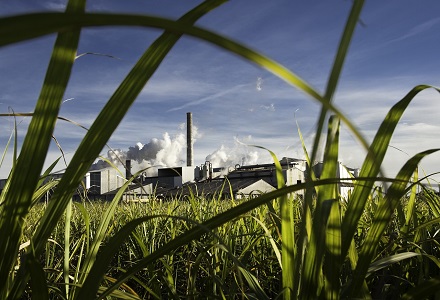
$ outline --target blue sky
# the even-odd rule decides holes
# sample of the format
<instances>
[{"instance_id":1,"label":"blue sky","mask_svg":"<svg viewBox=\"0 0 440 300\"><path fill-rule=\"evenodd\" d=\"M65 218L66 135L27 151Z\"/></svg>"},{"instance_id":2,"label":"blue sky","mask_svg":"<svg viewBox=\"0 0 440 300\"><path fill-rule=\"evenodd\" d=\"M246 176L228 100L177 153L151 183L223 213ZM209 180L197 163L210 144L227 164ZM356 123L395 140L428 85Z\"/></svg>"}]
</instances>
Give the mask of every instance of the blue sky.
<instances>
[{"instance_id":1,"label":"blue sky","mask_svg":"<svg viewBox=\"0 0 440 300\"><path fill-rule=\"evenodd\" d=\"M192 112L197 132L194 148L195 164L200 165L208 159L216 164L265 163L271 159L266 152L242 144L254 144L273 150L279 158L284 156L304 158L297 132L294 115L309 145L313 141L319 106L307 96L265 71L210 44L185 36L175 46L141 94L108 143L121 154L149 152L148 163L162 165L185 165L185 124L187 112ZM367 139L371 140L388 110L414 86L420 84L440 85L440 4L437 0L416 1L402 0L378 1L368 0L365 5L350 48L335 98L336 105L349 116ZM337 47L352 2L347 0L316 1L266 0L232 0L205 16L196 24L243 43L286 66L320 91L324 91ZM88 55L77 58L60 115L88 127L139 57L162 31L156 29L104 27L83 29L78 53L91 52L107 54L115 57ZM32 111L38 97L55 37L45 37L0 48L0 113ZM393 138L385 163L386 175L394 175L409 157L423 150L440 147L439 131L440 94L431 90L418 95L404 115ZM88 11L150 14L176 19L201 1L89 0ZM0 10L0 16L40 11L62 11L66 1L3 0ZM69 160L84 135L84 130L65 122L59 122L54 134ZM340 161L351 167L360 167L366 154L343 125L341 138ZM0 122L0 145L4 148L13 127L12 119L2 118ZM440 154L435 154L422 162L422 167L427 173L440 171ZM7 177L12 159L10 151L0 169L0 178ZM20 141L25 134L30 118L18 118ZM54 144L46 160L47 166L61 154ZM107 148L101 154L107 156Z\"/></svg>"}]
</instances>

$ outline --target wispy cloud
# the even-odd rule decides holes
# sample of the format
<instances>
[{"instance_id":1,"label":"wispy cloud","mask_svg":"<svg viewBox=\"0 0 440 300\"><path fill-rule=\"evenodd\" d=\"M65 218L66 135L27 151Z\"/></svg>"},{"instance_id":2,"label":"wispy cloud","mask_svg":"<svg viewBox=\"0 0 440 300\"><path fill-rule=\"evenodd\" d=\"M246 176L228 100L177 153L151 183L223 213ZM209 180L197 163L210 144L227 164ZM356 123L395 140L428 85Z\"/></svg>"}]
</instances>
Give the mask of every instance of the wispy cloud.
<instances>
[{"instance_id":1,"label":"wispy cloud","mask_svg":"<svg viewBox=\"0 0 440 300\"><path fill-rule=\"evenodd\" d=\"M405 34L389 42L395 42L404 40L420 34L429 30L438 23L440 22L440 16L436 18L432 19L420 24L413 27Z\"/></svg>"},{"instance_id":2,"label":"wispy cloud","mask_svg":"<svg viewBox=\"0 0 440 300\"><path fill-rule=\"evenodd\" d=\"M186 103L185 104L168 110L168 112L180 110L188 107L198 105L208 101L211 101L218 98L240 89L244 87L252 85L253 84L241 84L234 86L234 87L205 97Z\"/></svg>"}]
</instances>

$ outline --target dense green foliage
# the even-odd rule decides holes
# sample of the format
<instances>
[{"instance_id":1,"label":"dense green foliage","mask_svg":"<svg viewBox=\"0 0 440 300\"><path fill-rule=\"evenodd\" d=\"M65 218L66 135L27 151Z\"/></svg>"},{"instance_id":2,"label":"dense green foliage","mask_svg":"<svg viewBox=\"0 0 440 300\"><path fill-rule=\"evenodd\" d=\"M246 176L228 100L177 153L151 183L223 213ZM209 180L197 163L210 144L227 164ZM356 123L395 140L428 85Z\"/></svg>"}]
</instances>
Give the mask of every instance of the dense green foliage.
<instances>
[{"instance_id":1,"label":"dense green foliage","mask_svg":"<svg viewBox=\"0 0 440 300\"><path fill-rule=\"evenodd\" d=\"M192 25L202 16L225 1L221 0L205 1L176 21L147 16L84 13L86 0L69 0L65 13L35 14L0 18L0 47L51 33L58 33L40 96L35 107L25 140L0 198L0 299L38 298L85 299L112 297L127 299L144 298L252 298L317 299L400 297L410 299L432 297L439 288L438 231L440 219L439 197L428 190L418 194L417 170L421 159L439 149L428 149L409 159L395 178L381 178L380 169L394 131L404 111L419 92L433 87L425 85L416 86L390 109L371 144L367 143L348 117L340 113L332 102L349 45L363 5L363 0L355 0L344 30L325 91L322 95L290 70L266 57L234 41ZM119 203L127 183L109 204L90 203L72 203L72 196L88 170L134 101L170 50L184 33L217 46L265 69L307 94L322 107L310 156L304 144L304 150L309 166L320 159L317 155L324 129L328 130L321 177L318 181L310 171L304 183L286 186L278 173L278 189L251 200L239 203L193 197L184 202L137 204L126 205ZM108 25L147 26L165 29L164 33L147 49L108 101L85 136L60 180L45 183L44 178L53 167L44 172L43 167L75 58L82 27ZM344 124L367 150L359 178L353 179L354 189L349 199L340 199L336 187L342 181L337 175L340 121ZM56 185L54 192L47 204L36 204L41 196ZM298 190L305 190L304 198L299 202L293 195ZM275 154L271 153L279 174L281 169ZM382 190L383 181L390 186Z\"/></svg>"},{"instance_id":2,"label":"dense green foliage","mask_svg":"<svg viewBox=\"0 0 440 300\"><path fill-rule=\"evenodd\" d=\"M251 297L257 293L245 278L240 268L249 271L258 282L266 296L273 299L278 295L281 285L281 238L278 226L279 216L272 213L268 206L264 205L248 212L205 234L199 238L172 251L162 258L152 263L131 278L123 289L126 293L143 299L181 297L196 299L218 297L235 298L243 294ZM437 222L425 223L437 218L430 207L439 203L440 198L429 189L418 194L414 211L417 220L426 226L411 227L405 235L401 230L405 219L395 214L380 240L374 263L365 280L373 298L399 298L421 279L435 276L439 270L439 249L435 236L440 227ZM104 243L131 220L155 213L157 217L138 226L124 241L107 267L105 282L110 283L134 263L202 221L240 204L230 199L223 200L199 198L188 201L175 200L164 202L153 201L148 203L124 202L118 205L104 239ZM87 202L75 202L70 220L69 271L71 277L77 276L83 250L87 244L97 233L102 213L111 207L109 202ZM46 271L50 295L62 298L65 218L63 217L57 225L40 259ZM379 189L373 196L361 218L355 237L355 246L359 249L372 223L379 203L384 198ZM33 207L27 218L22 243L31 239L33 226L45 210L46 204L40 203ZM345 285L349 283L353 273L347 261L338 279ZM297 206L294 211L295 227L298 228L301 221L300 200L296 199ZM408 207L409 197L402 197L400 207ZM279 203L273 200L272 207L278 211ZM407 214L406 209L400 213Z\"/></svg>"}]
</instances>

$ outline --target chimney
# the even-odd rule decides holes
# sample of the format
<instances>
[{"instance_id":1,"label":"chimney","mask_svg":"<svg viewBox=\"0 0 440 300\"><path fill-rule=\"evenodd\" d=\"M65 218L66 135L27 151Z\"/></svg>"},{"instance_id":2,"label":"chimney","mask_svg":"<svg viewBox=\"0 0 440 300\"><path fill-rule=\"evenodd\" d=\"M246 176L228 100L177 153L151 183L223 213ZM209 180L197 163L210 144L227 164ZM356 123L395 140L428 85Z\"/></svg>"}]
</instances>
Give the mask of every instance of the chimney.
<instances>
[{"instance_id":1,"label":"chimney","mask_svg":"<svg viewBox=\"0 0 440 300\"><path fill-rule=\"evenodd\" d=\"M192 114L193 113L189 112L187 114L187 166L193 166L193 146L192 127Z\"/></svg>"},{"instance_id":2,"label":"chimney","mask_svg":"<svg viewBox=\"0 0 440 300\"><path fill-rule=\"evenodd\" d=\"M131 160L126 160L126 167L125 165L126 171L126 179L128 180L132 177L131 170Z\"/></svg>"}]
</instances>

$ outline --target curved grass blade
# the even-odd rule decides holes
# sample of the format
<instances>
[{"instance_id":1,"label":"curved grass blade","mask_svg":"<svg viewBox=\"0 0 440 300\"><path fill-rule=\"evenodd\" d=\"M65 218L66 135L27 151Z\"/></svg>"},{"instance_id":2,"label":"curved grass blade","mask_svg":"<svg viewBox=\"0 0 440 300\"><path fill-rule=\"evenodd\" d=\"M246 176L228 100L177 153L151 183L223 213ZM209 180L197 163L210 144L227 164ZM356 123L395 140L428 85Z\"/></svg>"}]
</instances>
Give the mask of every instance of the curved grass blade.
<instances>
[{"instance_id":1,"label":"curved grass blade","mask_svg":"<svg viewBox=\"0 0 440 300\"><path fill-rule=\"evenodd\" d=\"M278 198L280 202L281 233L282 241L282 251L281 255L282 261L282 281L283 299L289 299L296 298L295 279L295 272L293 266L295 265L296 247L294 239L295 231L292 202L293 200L293 195L285 194ZM254 145L252 147L263 149L269 152L275 165L276 173L276 177L278 189L283 189L286 185L281 165L275 154L271 151L263 147Z\"/></svg>"},{"instance_id":2,"label":"curved grass blade","mask_svg":"<svg viewBox=\"0 0 440 300\"><path fill-rule=\"evenodd\" d=\"M64 93L69 79L75 56L80 34L80 29L58 34L46 74L41 92L35 108L34 116L31 121L17 163L11 171L9 188L7 192L7 199L4 203L4 207L0 212L0 232L9 232L0 241L0 285L0 294L5 288L5 284L18 254L18 248L24 220L32 203L32 196L37 186L49 146ZM84 11L85 1L69 1L66 11ZM14 289L13 298L19 298L24 284L17 284L18 289ZM25 278L29 275L25 274Z\"/></svg>"},{"instance_id":3,"label":"curved grass blade","mask_svg":"<svg viewBox=\"0 0 440 300\"><path fill-rule=\"evenodd\" d=\"M327 224L331 208L336 197L336 184L318 186L317 190L318 194L316 202L316 207L313 216L312 229L307 246L307 251L305 254L302 275L303 284L301 288L301 299L316 299L320 294L323 284L323 275L322 270L325 251L326 238ZM334 115L329 119L327 140L325 150L323 168L321 176L322 179L333 178L337 177L338 154L339 142L339 120Z\"/></svg>"},{"instance_id":4,"label":"curved grass blade","mask_svg":"<svg viewBox=\"0 0 440 300\"><path fill-rule=\"evenodd\" d=\"M396 177L399 181L393 182L390 187L384 199L380 202L374 217L372 225L368 232L360 252L357 266L353 276L353 280L350 287L349 292L350 297L355 297L362 285L367 272L383 233L387 227L396 208L401 198L407 190L407 185L410 179L422 158L435 152L440 150L440 149L431 149L417 154L407 161Z\"/></svg>"},{"instance_id":5,"label":"curved grass blade","mask_svg":"<svg viewBox=\"0 0 440 300\"><path fill-rule=\"evenodd\" d=\"M405 252L403 253L399 253L376 261L370 264L366 275L367 277L371 275L373 273L377 271L387 267L392 264L399 262L403 260L417 256L421 256L423 254L412 252Z\"/></svg>"},{"instance_id":6,"label":"curved grass blade","mask_svg":"<svg viewBox=\"0 0 440 300\"><path fill-rule=\"evenodd\" d=\"M328 81L324 97L323 96L324 101L332 102L333 97L336 90L337 86L351 40L365 0L353 1L353 5L345 26L345 28L339 44L338 49ZM329 108L323 105L320 114L317 125L318 126L316 131L314 144L312 150L311 160L315 161L319 147L321 136L327 113Z\"/></svg>"},{"instance_id":7,"label":"curved grass blade","mask_svg":"<svg viewBox=\"0 0 440 300\"><path fill-rule=\"evenodd\" d=\"M404 98L394 105L388 113L381 125L372 143L369 148L368 152L360 171L359 177L374 178L378 175L392 136L395 129L400 119L408 105L418 93L428 88L434 88L427 85L420 85L413 88ZM369 181L362 184L356 184L353 192L351 196L352 201L349 202L346 212L342 221L342 247L341 256L345 257L352 239L356 230L358 222L362 214L367 200L374 185L374 181ZM435 88L438 92L440 90Z\"/></svg>"}]
</instances>

